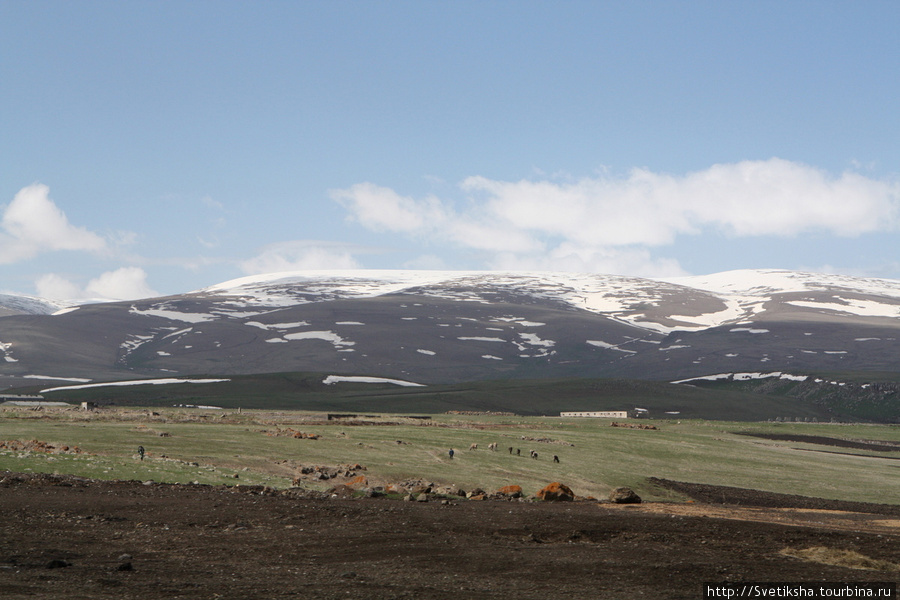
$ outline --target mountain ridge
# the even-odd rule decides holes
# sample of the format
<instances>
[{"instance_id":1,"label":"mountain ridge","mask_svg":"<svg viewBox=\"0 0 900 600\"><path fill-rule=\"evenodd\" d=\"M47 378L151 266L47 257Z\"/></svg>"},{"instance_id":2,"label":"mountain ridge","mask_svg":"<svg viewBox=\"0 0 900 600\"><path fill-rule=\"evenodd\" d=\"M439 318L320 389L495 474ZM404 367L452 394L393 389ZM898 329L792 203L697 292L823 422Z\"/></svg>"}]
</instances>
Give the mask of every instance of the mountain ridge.
<instances>
[{"instance_id":1,"label":"mountain ridge","mask_svg":"<svg viewBox=\"0 0 900 600\"><path fill-rule=\"evenodd\" d=\"M469 271L303 271L244 277L175 296L75 306L50 314L14 314L0 318L0 386L19 387L36 379L112 380L178 376L303 371L398 378L428 384L472 380L571 377L622 377L672 382L722 373L781 372L802 375L817 371L900 371L900 281L775 270L731 271L707 276L662 280L599 274Z\"/></svg>"}]
</instances>

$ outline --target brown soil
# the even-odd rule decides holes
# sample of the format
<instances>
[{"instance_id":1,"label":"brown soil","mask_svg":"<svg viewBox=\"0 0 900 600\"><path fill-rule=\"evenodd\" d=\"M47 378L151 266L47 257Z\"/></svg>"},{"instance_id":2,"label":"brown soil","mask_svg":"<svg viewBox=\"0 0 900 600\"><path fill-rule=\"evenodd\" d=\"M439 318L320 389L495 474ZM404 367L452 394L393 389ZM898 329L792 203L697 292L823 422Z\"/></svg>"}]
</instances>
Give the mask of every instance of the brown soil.
<instances>
[{"instance_id":1,"label":"brown soil","mask_svg":"<svg viewBox=\"0 0 900 600\"><path fill-rule=\"evenodd\" d=\"M451 501L407 502L385 498L331 498L298 490L274 491L256 487L190 486L94 481L64 476L0 473L0 595L4 598L128 599L191 598L509 599L563 598L702 598L702 584L732 581L829 582L896 581L897 573L819 564L782 554L817 547L845 550L894 565L900 563L900 528L890 513L833 511L825 500L815 510L762 506L764 493L748 491L740 505L707 503L619 505L591 502ZM733 501L741 493L730 487ZM692 491L716 495L713 489Z\"/></svg>"}]
</instances>

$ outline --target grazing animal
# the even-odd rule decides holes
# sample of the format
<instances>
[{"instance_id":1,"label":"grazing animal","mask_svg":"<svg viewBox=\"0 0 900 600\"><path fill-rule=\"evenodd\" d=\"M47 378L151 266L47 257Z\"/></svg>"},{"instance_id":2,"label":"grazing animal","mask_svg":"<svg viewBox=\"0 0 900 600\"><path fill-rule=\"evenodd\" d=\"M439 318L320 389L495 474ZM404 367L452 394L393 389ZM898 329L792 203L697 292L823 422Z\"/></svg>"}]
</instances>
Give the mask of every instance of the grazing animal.
<instances>
[{"instance_id":1,"label":"grazing animal","mask_svg":"<svg viewBox=\"0 0 900 600\"><path fill-rule=\"evenodd\" d=\"M538 457L538 453L533 450L530 451L531 456L533 459L537 459Z\"/></svg>"},{"instance_id":2,"label":"grazing animal","mask_svg":"<svg viewBox=\"0 0 900 600\"><path fill-rule=\"evenodd\" d=\"M478 444L476 443L472 443L469 448L469 450L476 450L478 446Z\"/></svg>"},{"instance_id":3,"label":"grazing animal","mask_svg":"<svg viewBox=\"0 0 900 600\"><path fill-rule=\"evenodd\" d=\"M512 454L513 452L513 447L509 447L509 453Z\"/></svg>"},{"instance_id":4,"label":"grazing animal","mask_svg":"<svg viewBox=\"0 0 900 600\"><path fill-rule=\"evenodd\" d=\"M492 451L496 451L497 449L497 443L495 442L488 444L488 449Z\"/></svg>"},{"instance_id":5,"label":"grazing animal","mask_svg":"<svg viewBox=\"0 0 900 600\"><path fill-rule=\"evenodd\" d=\"M555 463L559 463L559 457L556 455L554 455L553 458L553 462Z\"/></svg>"},{"instance_id":6,"label":"grazing animal","mask_svg":"<svg viewBox=\"0 0 900 600\"><path fill-rule=\"evenodd\" d=\"M516 455L519 456L521 451L520 449L516 449Z\"/></svg>"}]
</instances>

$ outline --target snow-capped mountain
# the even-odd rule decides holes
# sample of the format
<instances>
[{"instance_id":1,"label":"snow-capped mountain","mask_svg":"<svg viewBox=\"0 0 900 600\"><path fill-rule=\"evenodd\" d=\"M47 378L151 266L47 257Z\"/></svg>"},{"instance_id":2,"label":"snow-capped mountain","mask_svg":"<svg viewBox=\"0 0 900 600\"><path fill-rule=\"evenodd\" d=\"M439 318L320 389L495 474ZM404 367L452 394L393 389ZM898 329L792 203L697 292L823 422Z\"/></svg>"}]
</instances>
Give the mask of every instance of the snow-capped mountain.
<instances>
[{"instance_id":1,"label":"snow-capped mountain","mask_svg":"<svg viewBox=\"0 0 900 600\"><path fill-rule=\"evenodd\" d=\"M39 298L21 295L9 294L0 294L0 317L6 316L28 314L51 314L69 305Z\"/></svg>"},{"instance_id":2,"label":"snow-capped mountain","mask_svg":"<svg viewBox=\"0 0 900 600\"><path fill-rule=\"evenodd\" d=\"M23 386L23 378L114 379L157 376L295 371L312 371L391 377L423 383L522 377L619 377L675 381L730 372L897 371L900 363L900 281L771 270L755 270L664 280L590 274L408 271L345 271L282 273L238 279L182 295L136 301L87 305L55 313L0 317L0 383Z\"/></svg>"}]
</instances>

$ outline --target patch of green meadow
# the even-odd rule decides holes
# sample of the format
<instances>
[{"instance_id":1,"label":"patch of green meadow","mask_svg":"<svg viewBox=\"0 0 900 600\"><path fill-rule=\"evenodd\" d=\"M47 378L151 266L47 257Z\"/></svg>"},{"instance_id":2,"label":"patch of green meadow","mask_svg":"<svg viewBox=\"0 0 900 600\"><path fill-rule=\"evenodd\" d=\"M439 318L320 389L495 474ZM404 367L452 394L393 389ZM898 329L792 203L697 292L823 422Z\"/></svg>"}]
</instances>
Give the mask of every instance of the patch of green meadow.
<instances>
[{"instance_id":1,"label":"patch of green meadow","mask_svg":"<svg viewBox=\"0 0 900 600\"><path fill-rule=\"evenodd\" d=\"M287 488L300 465L362 464L373 484L415 479L492 491L514 483L531 495L553 480L566 484L581 496L605 497L614 487L630 486L647 500L679 500L676 496L647 482L651 477L845 500L898 503L896 479L900 452L864 451L738 435L743 432L790 434L900 442L900 428L892 426L678 420L630 420L625 423L657 426L656 430L611 427L611 420L584 418L436 415L423 420L383 414L367 419L365 425L341 420L323 421L316 415L290 411L203 411L192 409L98 411L88 415L72 410L34 412L0 409L0 441L37 439L55 445L79 446L83 454L61 455L0 451L0 470L68 473L88 477L179 482L261 484ZM291 438L289 429L319 436L316 440ZM138 445L148 451L144 461L137 459ZM323 490L334 481L308 484ZM487 450L490 443L498 444L497 452Z\"/></svg>"}]
</instances>

